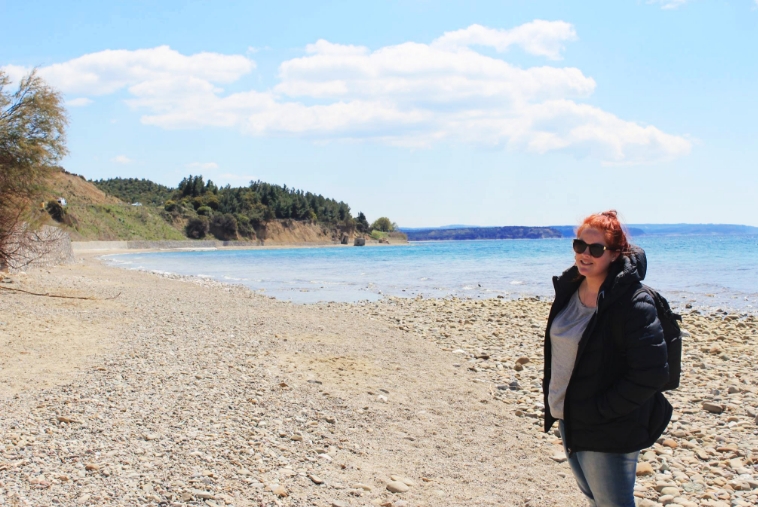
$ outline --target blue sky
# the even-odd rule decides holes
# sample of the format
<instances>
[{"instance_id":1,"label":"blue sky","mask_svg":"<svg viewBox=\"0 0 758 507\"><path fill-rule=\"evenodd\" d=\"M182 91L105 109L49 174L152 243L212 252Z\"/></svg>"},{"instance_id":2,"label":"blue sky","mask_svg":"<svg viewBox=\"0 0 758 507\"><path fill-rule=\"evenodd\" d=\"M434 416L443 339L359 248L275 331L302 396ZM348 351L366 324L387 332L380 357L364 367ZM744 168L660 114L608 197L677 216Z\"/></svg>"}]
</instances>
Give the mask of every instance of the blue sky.
<instances>
[{"instance_id":1,"label":"blue sky","mask_svg":"<svg viewBox=\"0 0 758 507\"><path fill-rule=\"evenodd\" d=\"M120 2L0 2L0 67L15 79L32 67L64 93L70 115L69 154L62 165L89 178L142 177L173 186L185 175L201 173L218 183L240 185L256 179L298 187L343 200L372 219L384 214L404 226L431 226L455 223L486 225L532 225L571 224L593 211L615 207L631 223L741 223L758 226L758 99L758 0L711 1L707 0L525 1L219 2L140 1Z\"/></svg>"}]
</instances>

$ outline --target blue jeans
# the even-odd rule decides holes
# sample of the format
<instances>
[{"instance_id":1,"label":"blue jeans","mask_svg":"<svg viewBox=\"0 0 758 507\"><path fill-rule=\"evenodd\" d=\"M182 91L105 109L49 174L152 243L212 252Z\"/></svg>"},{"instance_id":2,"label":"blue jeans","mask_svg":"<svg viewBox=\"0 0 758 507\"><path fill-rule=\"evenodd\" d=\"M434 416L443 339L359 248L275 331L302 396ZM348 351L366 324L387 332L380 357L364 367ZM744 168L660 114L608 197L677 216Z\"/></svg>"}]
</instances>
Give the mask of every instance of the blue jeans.
<instances>
[{"instance_id":1,"label":"blue jeans","mask_svg":"<svg viewBox=\"0 0 758 507\"><path fill-rule=\"evenodd\" d=\"M640 451L624 454L587 451L577 451L570 458L567 451L568 461L576 481L580 489L588 499L592 507L636 507L633 494L636 476L636 467ZM560 420L559 425L561 436L565 435L564 421ZM565 439L564 440L564 450L566 450Z\"/></svg>"}]
</instances>

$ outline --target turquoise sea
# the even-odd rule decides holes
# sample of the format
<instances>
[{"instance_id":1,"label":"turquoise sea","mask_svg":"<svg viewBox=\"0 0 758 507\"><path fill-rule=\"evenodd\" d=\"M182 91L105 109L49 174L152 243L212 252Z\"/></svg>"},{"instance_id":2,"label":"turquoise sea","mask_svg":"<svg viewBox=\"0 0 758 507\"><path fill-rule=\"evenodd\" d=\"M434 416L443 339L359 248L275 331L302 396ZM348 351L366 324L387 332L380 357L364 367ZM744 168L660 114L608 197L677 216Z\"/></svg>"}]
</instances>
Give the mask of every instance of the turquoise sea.
<instances>
[{"instance_id":1,"label":"turquoise sea","mask_svg":"<svg viewBox=\"0 0 758 507\"><path fill-rule=\"evenodd\" d=\"M560 273L574 262L570 239L542 239L538 240L510 240L419 242L399 246L180 251L115 255L106 257L111 264L126 268L207 277L225 282L242 284L267 295L295 302L378 300L381 296L488 298L503 296L509 298L536 296L552 298L552 276ZM709 236L650 236L637 238L635 242L646 250L648 261L647 283L661 291L676 308L691 304L694 309L714 310L719 308L731 312L758 313L758 236L717 235Z\"/></svg>"}]
</instances>

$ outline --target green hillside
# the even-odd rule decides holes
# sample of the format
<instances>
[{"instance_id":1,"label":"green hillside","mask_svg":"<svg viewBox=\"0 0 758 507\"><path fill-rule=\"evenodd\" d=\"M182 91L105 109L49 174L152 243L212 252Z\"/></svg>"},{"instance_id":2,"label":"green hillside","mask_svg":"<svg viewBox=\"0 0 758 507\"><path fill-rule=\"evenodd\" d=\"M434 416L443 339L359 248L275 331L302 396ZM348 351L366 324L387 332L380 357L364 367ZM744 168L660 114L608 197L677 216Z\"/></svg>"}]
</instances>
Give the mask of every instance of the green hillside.
<instances>
[{"instance_id":1,"label":"green hillside","mask_svg":"<svg viewBox=\"0 0 758 507\"><path fill-rule=\"evenodd\" d=\"M107 194L83 178L61 170L54 172L48 185L51 190L49 198L54 199L62 196L67 202L63 221L60 225L66 229L74 240L176 240L187 239L180 228L168 222L163 215L162 208L151 206L133 206L111 195Z\"/></svg>"},{"instance_id":2,"label":"green hillside","mask_svg":"<svg viewBox=\"0 0 758 507\"><path fill-rule=\"evenodd\" d=\"M175 189L143 179L124 178L90 181L59 168L53 175L48 185L51 191L42 206L57 223L68 231L74 240L173 240L215 238L222 240L236 240L251 241L270 239L272 222L299 223L319 231L326 237L339 239L345 236L367 235L372 231L363 212L355 219L346 203L305 191L258 181L243 187L220 187L200 176L190 176L182 180ZM67 201L65 206L58 205L55 200L62 197Z\"/></svg>"},{"instance_id":3,"label":"green hillside","mask_svg":"<svg viewBox=\"0 0 758 507\"><path fill-rule=\"evenodd\" d=\"M104 192L117 198L129 204L137 203L159 207L163 207L164 204L170 197L175 190L165 186L145 179L127 178L113 178L109 179L94 180L92 183Z\"/></svg>"}]
</instances>

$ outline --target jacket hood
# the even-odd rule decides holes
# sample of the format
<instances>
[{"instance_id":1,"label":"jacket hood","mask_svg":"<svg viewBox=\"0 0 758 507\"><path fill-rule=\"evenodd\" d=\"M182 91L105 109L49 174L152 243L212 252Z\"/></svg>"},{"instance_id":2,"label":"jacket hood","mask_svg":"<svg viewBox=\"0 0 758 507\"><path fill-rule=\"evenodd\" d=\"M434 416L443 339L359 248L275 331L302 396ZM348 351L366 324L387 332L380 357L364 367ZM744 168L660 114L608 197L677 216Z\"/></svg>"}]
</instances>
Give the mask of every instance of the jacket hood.
<instances>
[{"instance_id":1,"label":"jacket hood","mask_svg":"<svg viewBox=\"0 0 758 507\"><path fill-rule=\"evenodd\" d=\"M629 285L639 283L645 278L647 267L646 255L643 249L635 245L631 245L629 254L622 256L610 266L608 274L600 290L608 302L624 292ZM582 277L579 273L575 264L553 280L556 291L556 295L563 290L569 290L574 291Z\"/></svg>"},{"instance_id":2,"label":"jacket hood","mask_svg":"<svg viewBox=\"0 0 758 507\"><path fill-rule=\"evenodd\" d=\"M624 265L623 269L619 275L636 277L636 281L643 281L646 275L647 265L647 261L645 252L642 248L635 245L631 245L629 254L620 259Z\"/></svg>"}]
</instances>

